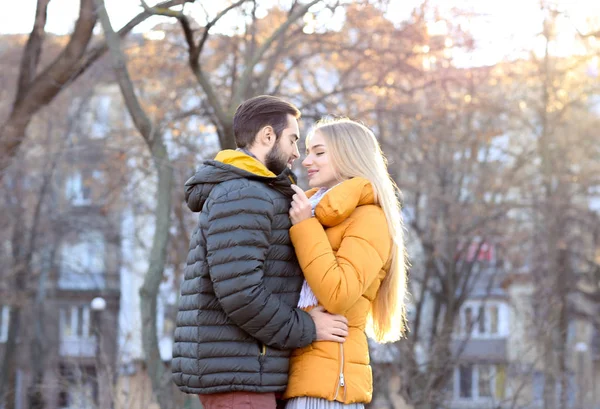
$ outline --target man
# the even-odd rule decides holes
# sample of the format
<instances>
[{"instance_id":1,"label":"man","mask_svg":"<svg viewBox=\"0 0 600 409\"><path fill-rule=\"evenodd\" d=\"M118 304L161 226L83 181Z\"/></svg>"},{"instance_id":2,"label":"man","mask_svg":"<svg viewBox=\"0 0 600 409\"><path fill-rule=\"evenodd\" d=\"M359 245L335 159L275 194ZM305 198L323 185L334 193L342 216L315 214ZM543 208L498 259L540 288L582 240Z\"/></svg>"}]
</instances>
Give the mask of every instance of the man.
<instances>
[{"instance_id":1,"label":"man","mask_svg":"<svg viewBox=\"0 0 600 409\"><path fill-rule=\"evenodd\" d=\"M198 226L192 236L181 292L172 362L173 379L182 391L199 395L205 409L220 408L276 408L276 394L285 390L288 377L288 359L292 349L304 347L317 340L342 342L347 334L347 322L344 317L331 315L318 308L308 313L296 308L303 280L288 233L291 223L287 212L294 192L290 185L295 181L290 165L298 158L299 110L289 103L273 96L259 96L245 102L238 107L234 117L234 133L238 149L221 151L214 160L205 162L196 175L186 182L186 201L192 211L201 212Z\"/></svg>"}]
</instances>

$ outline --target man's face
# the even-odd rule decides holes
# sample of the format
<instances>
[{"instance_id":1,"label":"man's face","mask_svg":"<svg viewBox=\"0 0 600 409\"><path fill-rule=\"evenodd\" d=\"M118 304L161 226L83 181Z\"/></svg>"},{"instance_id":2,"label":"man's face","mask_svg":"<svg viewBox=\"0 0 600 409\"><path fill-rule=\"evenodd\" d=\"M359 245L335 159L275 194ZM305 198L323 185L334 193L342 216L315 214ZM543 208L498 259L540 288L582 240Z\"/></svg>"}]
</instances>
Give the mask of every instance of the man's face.
<instances>
[{"instance_id":1,"label":"man's face","mask_svg":"<svg viewBox=\"0 0 600 409\"><path fill-rule=\"evenodd\" d=\"M299 127L297 119L293 115L288 115L288 125L282 132L280 137L266 157L265 164L268 169L277 175L278 175L284 171L286 167L291 168L294 161L300 156L297 144L299 137Z\"/></svg>"}]
</instances>

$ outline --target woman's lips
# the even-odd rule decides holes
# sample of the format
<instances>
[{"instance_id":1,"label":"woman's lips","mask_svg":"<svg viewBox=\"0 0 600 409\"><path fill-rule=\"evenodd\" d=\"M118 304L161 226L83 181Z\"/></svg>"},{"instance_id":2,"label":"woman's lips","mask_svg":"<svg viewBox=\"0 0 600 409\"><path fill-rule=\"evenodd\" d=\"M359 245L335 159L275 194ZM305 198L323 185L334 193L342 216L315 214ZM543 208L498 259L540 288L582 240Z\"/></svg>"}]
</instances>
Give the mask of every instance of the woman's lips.
<instances>
[{"instance_id":1,"label":"woman's lips","mask_svg":"<svg viewBox=\"0 0 600 409\"><path fill-rule=\"evenodd\" d=\"M314 170L310 170L306 173L308 174L308 178L309 178L315 175L318 171Z\"/></svg>"}]
</instances>

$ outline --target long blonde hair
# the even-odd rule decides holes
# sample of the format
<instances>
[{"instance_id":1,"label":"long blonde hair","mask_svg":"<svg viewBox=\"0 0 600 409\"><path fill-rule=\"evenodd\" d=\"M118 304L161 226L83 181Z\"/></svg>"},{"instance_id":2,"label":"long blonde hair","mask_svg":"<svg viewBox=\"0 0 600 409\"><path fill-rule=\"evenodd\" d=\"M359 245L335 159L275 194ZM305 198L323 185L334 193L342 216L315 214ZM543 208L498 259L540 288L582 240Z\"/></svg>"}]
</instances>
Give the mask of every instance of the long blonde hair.
<instances>
[{"instance_id":1,"label":"long blonde hair","mask_svg":"<svg viewBox=\"0 0 600 409\"><path fill-rule=\"evenodd\" d=\"M364 125L346 118L339 119L323 119L316 123L307 136L307 146L314 132L319 132L324 138L328 148L328 153L335 176L340 181L354 177L362 177L370 181L374 190L376 201L382 209L386 217L389 231L393 241L389 269L383 280L376 297L372 303L367 326L367 333L379 342L395 342L403 336L406 329L407 262L404 240L404 231L401 210L398 196L400 192L396 184L390 176L387 167L387 161L373 132Z\"/></svg>"}]
</instances>

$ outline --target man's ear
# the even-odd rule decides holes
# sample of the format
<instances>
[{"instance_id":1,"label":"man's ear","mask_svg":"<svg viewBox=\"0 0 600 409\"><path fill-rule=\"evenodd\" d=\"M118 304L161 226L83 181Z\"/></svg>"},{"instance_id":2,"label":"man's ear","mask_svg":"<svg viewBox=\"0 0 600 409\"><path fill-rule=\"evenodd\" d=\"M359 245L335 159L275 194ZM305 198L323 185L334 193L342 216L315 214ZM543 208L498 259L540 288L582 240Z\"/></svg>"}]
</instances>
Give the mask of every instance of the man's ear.
<instances>
[{"instance_id":1,"label":"man's ear","mask_svg":"<svg viewBox=\"0 0 600 409\"><path fill-rule=\"evenodd\" d=\"M257 138L261 144L270 148L272 148L274 145L276 141L276 136L273 127L269 125L268 125L264 127L259 131Z\"/></svg>"}]
</instances>

